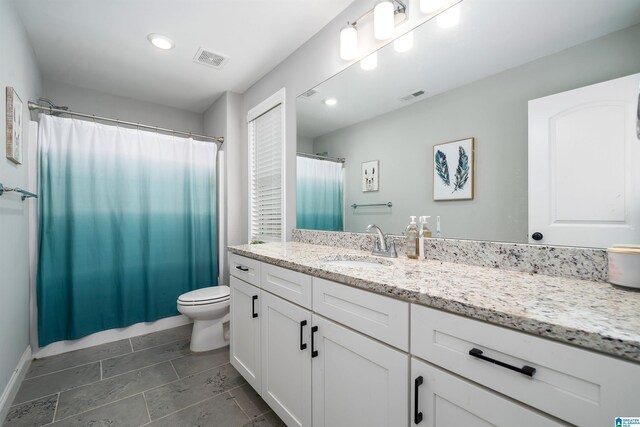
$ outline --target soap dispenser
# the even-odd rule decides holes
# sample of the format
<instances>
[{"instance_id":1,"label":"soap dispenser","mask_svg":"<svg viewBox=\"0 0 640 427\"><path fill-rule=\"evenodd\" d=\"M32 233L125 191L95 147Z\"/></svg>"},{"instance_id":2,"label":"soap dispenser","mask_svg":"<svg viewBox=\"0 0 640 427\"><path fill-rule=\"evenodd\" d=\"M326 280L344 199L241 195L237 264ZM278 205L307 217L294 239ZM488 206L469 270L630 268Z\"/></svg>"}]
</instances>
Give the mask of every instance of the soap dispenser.
<instances>
[{"instance_id":1,"label":"soap dispenser","mask_svg":"<svg viewBox=\"0 0 640 427\"><path fill-rule=\"evenodd\" d=\"M419 232L415 220L416 216L411 216L411 221L406 230L405 247L405 253L408 258L414 259L418 259Z\"/></svg>"},{"instance_id":2,"label":"soap dispenser","mask_svg":"<svg viewBox=\"0 0 640 427\"><path fill-rule=\"evenodd\" d=\"M420 220L419 237L419 244L418 251L420 259L426 259L425 243L425 239L432 237L432 233L428 226L428 219L431 216L422 216L418 219Z\"/></svg>"}]
</instances>

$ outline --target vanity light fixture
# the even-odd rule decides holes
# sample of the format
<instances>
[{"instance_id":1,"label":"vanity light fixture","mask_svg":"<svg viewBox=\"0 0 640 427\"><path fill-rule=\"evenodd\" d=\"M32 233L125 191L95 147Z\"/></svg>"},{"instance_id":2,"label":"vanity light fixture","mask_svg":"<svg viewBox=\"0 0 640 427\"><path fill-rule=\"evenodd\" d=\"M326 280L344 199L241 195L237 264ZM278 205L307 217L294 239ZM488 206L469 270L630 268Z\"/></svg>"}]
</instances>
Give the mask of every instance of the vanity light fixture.
<instances>
[{"instance_id":1,"label":"vanity light fixture","mask_svg":"<svg viewBox=\"0 0 640 427\"><path fill-rule=\"evenodd\" d=\"M378 60L378 56L377 51L374 51L374 52L367 56L361 60L360 61L360 65L361 69L367 71L375 69L377 66Z\"/></svg>"},{"instance_id":2,"label":"vanity light fixture","mask_svg":"<svg viewBox=\"0 0 640 427\"><path fill-rule=\"evenodd\" d=\"M377 40L387 40L393 36L395 25L407 19L407 7L403 0L382 0L377 2L373 8L367 11L354 21L350 21L340 30L340 57L344 60L352 60L356 58L358 54L358 38L357 27L361 20L369 15L373 14L374 36Z\"/></svg>"},{"instance_id":3,"label":"vanity light fixture","mask_svg":"<svg viewBox=\"0 0 640 427\"><path fill-rule=\"evenodd\" d=\"M420 10L422 13L429 14L433 13L441 9L444 4L444 0L420 0Z\"/></svg>"},{"instance_id":4,"label":"vanity light fixture","mask_svg":"<svg viewBox=\"0 0 640 427\"><path fill-rule=\"evenodd\" d=\"M437 25L441 28L446 29L454 27L460 21L461 9L460 2L441 13L437 17Z\"/></svg>"},{"instance_id":5,"label":"vanity light fixture","mask_svg":"<svg viewBox=\"0 0 640 427\"><path fill-rule=\"evenodd\" d=\"M172 40L165 36L160 34L152 33L147 36L148 41L154 46L162 50L170 50L175 46Z\"/></svg>"},{"instance_id":6,"label":"vanity light fixture","mask_svg":"<svg viewBox=\"0 0 640 427\"><path fill-rule=\"evenodd\" d=\"M331 98L327 98L323 100L324 104L328 106L335 106L337 103L337 99L332 97Z\"/></svg>"},{"instance_id":7,"label":"vanity light fixture","mask_svg":"<svg viewBox=\"0 0 640 427\"><path fill-rule=\"evenodd\" d=\"M400 53L408 51L412 49L413 45L413 30L394 40L393 44L394 50Z\"/></svg>"}]
</instances>

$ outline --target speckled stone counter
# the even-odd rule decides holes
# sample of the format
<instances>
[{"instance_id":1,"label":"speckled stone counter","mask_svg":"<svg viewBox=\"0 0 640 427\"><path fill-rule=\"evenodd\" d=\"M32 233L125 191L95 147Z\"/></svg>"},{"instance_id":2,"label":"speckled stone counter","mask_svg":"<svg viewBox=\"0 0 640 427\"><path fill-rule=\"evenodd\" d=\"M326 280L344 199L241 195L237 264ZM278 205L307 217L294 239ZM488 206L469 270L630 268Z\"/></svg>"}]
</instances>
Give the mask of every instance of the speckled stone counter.
<instances>
[{"instance_id":1,"label":"speckled stone counter","mask_svg":"<svg viewBox=\"0 0 640 427\"><path fill-rule=\"evenodd\" d=\"M408 301L500 325L521 331L640 362L640 292L623 290L602 282L550 276L431 260L411 260L404 257L393 259L373 257L366 251L294 242L235 246L229 248L230 252L293 270ZM371 269L328 264L330 260L357 259L375 260L384 266Z\"/></svg>"}]
</instances>

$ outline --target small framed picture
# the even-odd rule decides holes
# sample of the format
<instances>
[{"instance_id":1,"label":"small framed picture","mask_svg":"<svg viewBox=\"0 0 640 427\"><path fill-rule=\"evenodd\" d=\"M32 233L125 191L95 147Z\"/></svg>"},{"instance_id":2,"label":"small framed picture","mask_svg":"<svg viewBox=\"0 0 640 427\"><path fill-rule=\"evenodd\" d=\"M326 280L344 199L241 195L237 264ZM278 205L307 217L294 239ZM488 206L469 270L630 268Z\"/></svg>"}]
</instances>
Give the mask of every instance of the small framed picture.
<instances>
[{"instance_id":1,"label":"small framed picture","mask_svg":"<svg viewBox=\"0 0 640 427\"><path fill-rule=\"evenodd\" d=\"M6 157L17 164L22 164L23 138L22 132L23 128L23 105L22 101L12 87L6 87Z\"/></svg>"},{"instance_id":2,"label":"small framed picture","mask_svg":"<svg viewBox=\"0 0 640 427\"><path fill-rule=\"evenodd\" d=\"M437 201L440 200L468 200L474 198L474 137L465 139L436 145L433 148L433 199Z\"/></svg>"},{"instance_id":3,"label":"small framed picture","mask_svg":"<svg viewBox=\"0 0 640 427\"><path fill-rule=\"evenodd\" d=\"M379 163L378 159L373 161L363 162L362 165L362 192L370 192L379 190Z\"/></svg>"}]
</instances>

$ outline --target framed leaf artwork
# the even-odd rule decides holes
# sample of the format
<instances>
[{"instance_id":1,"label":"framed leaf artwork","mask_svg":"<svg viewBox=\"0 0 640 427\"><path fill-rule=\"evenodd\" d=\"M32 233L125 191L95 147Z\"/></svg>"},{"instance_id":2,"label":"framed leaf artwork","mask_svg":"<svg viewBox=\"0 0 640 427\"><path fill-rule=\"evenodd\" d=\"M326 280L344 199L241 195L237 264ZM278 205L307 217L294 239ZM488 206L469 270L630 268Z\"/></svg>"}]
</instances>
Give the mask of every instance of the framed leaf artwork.
<instances>
[{"instance_id":1,"label":"framed leaf artwork","mask_svg":"<svg viewBox=\"0 0 640 427\"><path fill-rule=\"evenodd\" d=\"M10 160L17 164L22 164L23 139L22 131L23 127L23 105L22 101L12 87L6 87L6 157Z\"/></svg>"},{"instance_id":2,"label":"framed leaf artwork","mask_svg":"<svg viewBox=\"0 0 640 427\"><path fill-rule=\"evenodd\" d=\"M433 199L437 201L440 200L469 200L474 198L474 137L441 144L433 146Z\"/></svg>"}]
</instances>

